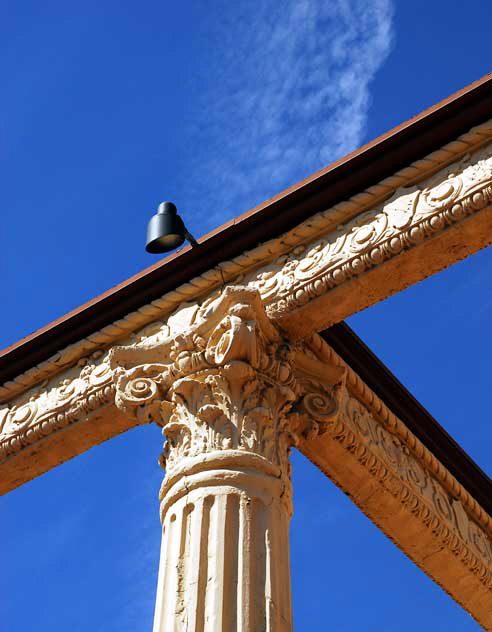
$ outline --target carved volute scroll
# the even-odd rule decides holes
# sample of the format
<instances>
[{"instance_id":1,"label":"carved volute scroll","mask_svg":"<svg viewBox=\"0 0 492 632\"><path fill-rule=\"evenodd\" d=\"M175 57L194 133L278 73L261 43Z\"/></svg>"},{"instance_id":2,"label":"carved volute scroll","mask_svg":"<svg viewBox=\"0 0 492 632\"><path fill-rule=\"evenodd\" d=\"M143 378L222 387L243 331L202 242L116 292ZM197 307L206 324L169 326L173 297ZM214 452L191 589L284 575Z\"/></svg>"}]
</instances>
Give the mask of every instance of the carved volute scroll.
<instances>
[{"instance_id":1,"label":"carved volute scroll","mask_svg":"<svg viewBox=\"0 0 492 632\"><path fill-rule=\"evenodd\" d=\"M297 433L318 432L318 423L332 418L337 409L336 394L344 372L340 368L323 366L308 349L284 339L267 317L257 291L241 287L228 287L218 299L203 308L193 327L173 338L156 343L114 348L110 355L110 363L115 375L117 406L126 413L136 416L141 422L152 421L162 426L167 439L162 462L168 474L186 457L190 458L215 451L238 450L254 454L285 471L287 458L286 447L295 443Z\"/></svg>"},{"instance_id":2,"label":"carved volute scroll","mask_svg":"<svg viewBox=\"0 0 492 632\"><path fill-rule=\"evenodd\" d=\"M115 376L116 390L115 401L121 410L143 422L151 420L162 426L166 441L161 463L167 472L160 493L163 534L154 631L181 630L191 631L227 629L285 631L292 630L288 538L289 519L292 512L289 451L301 438L323 432L325 423L332 420L339 409L344 370L322 363L308 346L287 341L266 316L257 290L228 286L221 296L201 308L193 326L171 339L112 349L109 360Z\"/></svg>"}]
</instances>

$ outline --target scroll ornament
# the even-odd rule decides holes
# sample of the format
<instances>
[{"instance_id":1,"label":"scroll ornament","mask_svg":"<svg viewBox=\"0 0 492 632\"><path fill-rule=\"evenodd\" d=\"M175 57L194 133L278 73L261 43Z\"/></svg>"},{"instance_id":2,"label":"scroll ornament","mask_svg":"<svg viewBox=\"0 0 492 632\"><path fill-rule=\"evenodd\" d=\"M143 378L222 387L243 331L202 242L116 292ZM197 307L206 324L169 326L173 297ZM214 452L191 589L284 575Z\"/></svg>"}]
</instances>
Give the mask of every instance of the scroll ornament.
<instances>
[{"instance_id":1,"label":"scroll ornament","mask_svg":"<svg viewBox=\"0 0 492 632\"><path fill-rule=\"evenodd\" d=\"M45 381L8 406L0 410L0 460L68 425L79 420L98 408L112 401L114 396L113 375L102 351L98 351L87 357L79 360L76 367L57 380Z\"/></svg>"},{"instance_id":2,"label":"scroll ornament","mask_svg":"<svg viewBox=\"0 0 492 632\"><path fill-rule=\"evenodd\" d=\"M161 462L168 473L186 458L216 451L235 450L252 453L279 467L282 475L289 476L288 451L302 434L321 432L324 424L333 419L337 412L344 372L336 367L326 367L308 350L283 338L266 315L257 290L240 287L228 287L217 299L208 305L187 331L167 340L112 349L110 360L116 379L116 404L127 414L135 415L141 422L153 421L161 425L167 440Z\"/></svg>"},{"instance_id":3,"label":"scroll ornament","mask_svg":"<svg viewBox=\"0 0 492 632\"><path fill-rule=\"evenodd\" d=\"M314 298L407 250L484 208L492 201L492 154L489 146L473 156L473 163L470 155L464 157L461 161L438 173L422 187L414 186L398 189L391 198L380 207L360 214L328 235L306 245L297 245L291 252L282 255L260 271L250 274L245 281L258 289L266 306L267 313L272 317L302 305Z\"/></svg>"}]
</instances>

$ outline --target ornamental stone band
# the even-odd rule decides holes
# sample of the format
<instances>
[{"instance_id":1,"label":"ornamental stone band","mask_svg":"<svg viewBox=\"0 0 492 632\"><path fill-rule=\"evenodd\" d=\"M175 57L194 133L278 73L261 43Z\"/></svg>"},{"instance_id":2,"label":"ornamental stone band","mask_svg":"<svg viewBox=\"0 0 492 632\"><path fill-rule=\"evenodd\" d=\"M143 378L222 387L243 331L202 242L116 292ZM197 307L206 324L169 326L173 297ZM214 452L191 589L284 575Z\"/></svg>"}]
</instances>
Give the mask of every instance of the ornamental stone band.
<instances>
[{"instance_id":1,"label":"ornamental stone band","mask_svg":"<svg viewBox=\"0 0 492 632\"><path fill-rule=\"evenodd\" d=\"M492 240L492 119L462 135L454 141L352 197L316 214L291 230L209 270L180 287L84 339L61 350L53 357L0 387L0 401L7 401L105 347L134 336L141 330L179 329L185 310L197 313L198 307L220 291L224 284L239 284L258 289L269 316L296 337L309 335L345 318L349 315L379 301L489 245Z\"/></svg>"}]
</instances>

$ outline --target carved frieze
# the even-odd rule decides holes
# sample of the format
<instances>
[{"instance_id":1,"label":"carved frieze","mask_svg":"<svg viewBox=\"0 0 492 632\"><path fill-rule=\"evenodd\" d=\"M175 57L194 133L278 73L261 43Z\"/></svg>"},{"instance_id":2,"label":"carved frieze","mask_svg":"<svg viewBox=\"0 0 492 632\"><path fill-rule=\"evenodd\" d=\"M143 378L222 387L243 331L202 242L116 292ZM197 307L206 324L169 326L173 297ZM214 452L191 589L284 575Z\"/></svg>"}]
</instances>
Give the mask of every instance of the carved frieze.
<instances>
[{"instance_id":1,"label":"carved frieze","mask_svg":"<svg viewBox=\"0 0 492 632\"><path fill-rule=\"evenodd\" d=\"M91 412L112 401L114 397L113 376L103 352L99 351L77 361L77 365L57 379L47 380L0 410L0 460L41 439L85 417Z\"/></svg>"},{"instance_id":2,"label":"carved frieze","mask_svg":"<svg viewBox=\"0 0 492 632\"><path fill-rule=\"evenodd\" d=\"M477 211L482 209L492 202L492 149L488 147L468 156L418 185L398 189L389 200L380 206L358 215L328 234L308 243L296 246L289 252L282 255L269 265L246 276L245 283L258 288L270 316L275 317L298 307L376 266L432 237Z\"/></svg>"},{"instance_id":3,"label":"carved frieze","mask_svg":"<svg viewBox=\"0 0 492 632\"><path fill-rule=\"evenodd\" d=\"M155 337L163 339L178 333L199 319L201 305L210 301L225 283L237 283L258 289L269 314L273 319L282 318L291 311L361 275L443 232L449 227L485 209L491 202L492 164L491 159L492 120L471 130L439 150L333 207L318 213L293 229L209 270L160 298L59 352L53 357L10 382L0 386L0 400L6 401L45 379L65 370L80 358L85 357L99 348L121 343L122 339ZM455 254L450 251L446 265L456 262ZM400 289L406 286L404 278Z\"/></svg>"},{"instance_id":4,"label":"carved frieze","mask_svg":"<svg viewBox=\"0 0 492 632\"><path fill-rule=\"evenodd\" d=\"M401 505L431 531L434 538L444 547L451 551L479 580L485 588L492 591L492 533L477 522L465 508L464 503L449 490L435 475L422 459L417 458L415 452L394 432L387 428L382 418L348 391L340 410L340 414L326 425L327 434L346 449L389 494L398 500ZM352 496L357 503L357 491L353 489Z\"/></svg>"},{"instance_id":5,"label":"carved frieze","mask_svg":"<svg viewBox=\"0 0 492 632\"><path fill-rule=\"evenodd\" d=\"M489 205L492 201L492 149L491 145L464 156L456 162L416 185L396 189L388 200L372 209L354 215L335 229L329 220L330 211L319 214L320 234L310 241L298 239L287 252L284 245L290 242L295 231L269 242L269 262L264 260L245 274L231 275L231 280L258 290L269 317L274 320L375 267L427 240ZM146 331L165 332L169 335L181 329L183 316L190 321L200 317L201 306L198 302L187 306L183 313L180 309L167 322L153 322ZM326 217L326 228L324 229L320 217ZM248 252L241 259L248 259ZM225 270L231 267L224 264Z\"/></svg>"}]
</instances>

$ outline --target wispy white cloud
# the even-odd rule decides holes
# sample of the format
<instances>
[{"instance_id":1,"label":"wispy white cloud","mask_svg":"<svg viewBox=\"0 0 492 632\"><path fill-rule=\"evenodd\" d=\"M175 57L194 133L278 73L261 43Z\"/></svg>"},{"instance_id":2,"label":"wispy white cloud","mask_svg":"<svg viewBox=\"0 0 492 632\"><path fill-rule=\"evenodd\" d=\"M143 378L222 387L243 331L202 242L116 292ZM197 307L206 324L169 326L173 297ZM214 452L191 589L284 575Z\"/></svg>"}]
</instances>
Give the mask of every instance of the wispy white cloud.
<instances>
[{"instance_id":1,"label":"wispy white cloud","mask_svg":"<svg viewBox=\"0 0 492 632\"><path fill-rule=\"evenodd\" d=\"M211 211L207 228L241 212L354 149L362 143L370 101L370 84L390 51L393 37L391 0L260 0L236 5L234 10L224 4L223 19L209 28L207 34L211 46L202 62L201 70L209 75L209 88L203 95L196 95L193 123L190 127L189 162L193 182L186 195L195 207L198 199Z\"/></svg>"}]
</instances>

